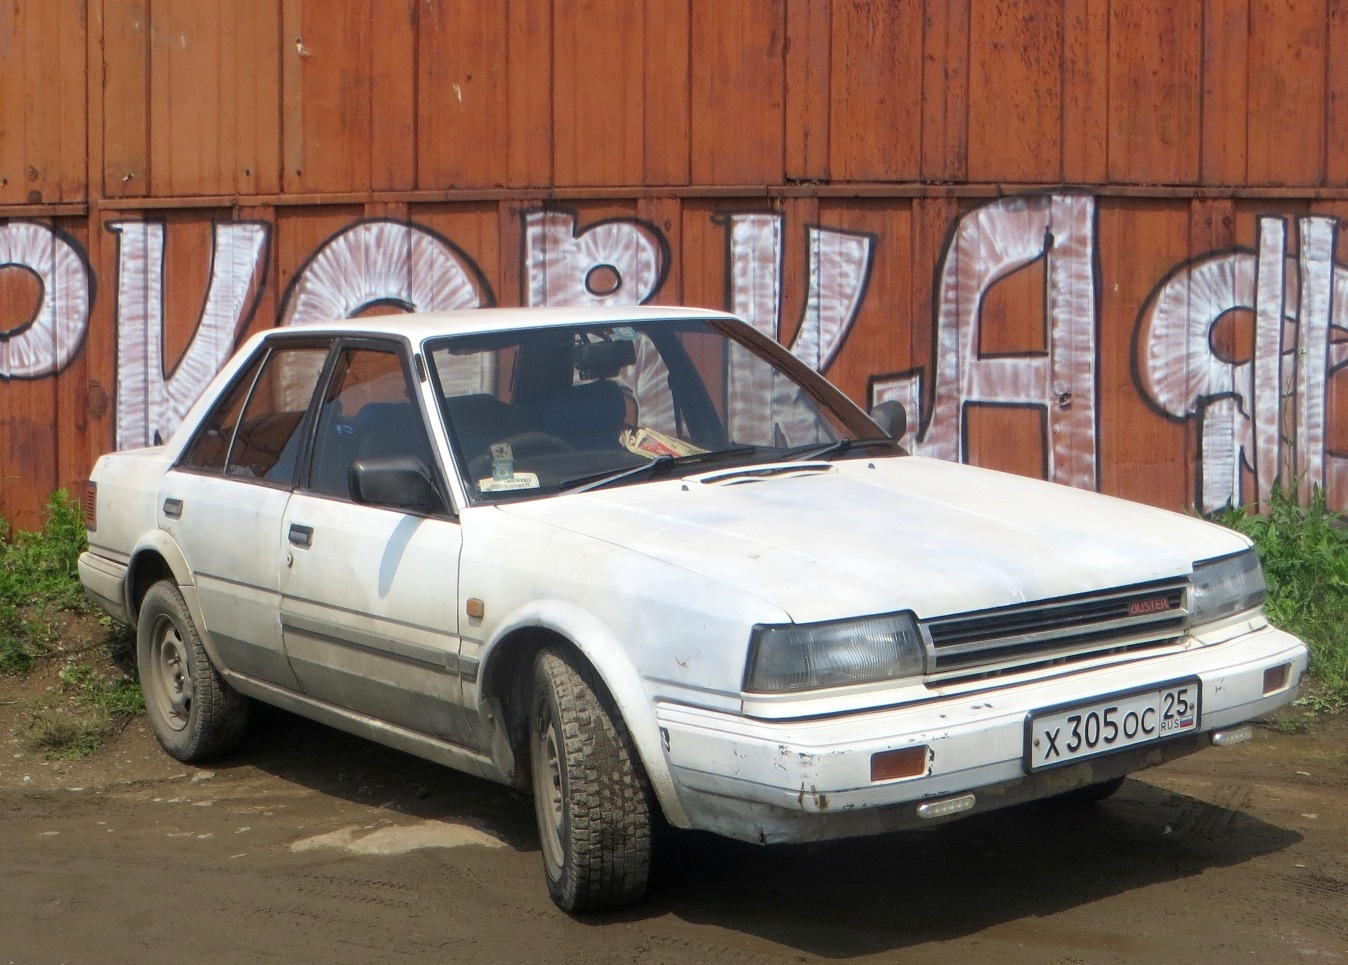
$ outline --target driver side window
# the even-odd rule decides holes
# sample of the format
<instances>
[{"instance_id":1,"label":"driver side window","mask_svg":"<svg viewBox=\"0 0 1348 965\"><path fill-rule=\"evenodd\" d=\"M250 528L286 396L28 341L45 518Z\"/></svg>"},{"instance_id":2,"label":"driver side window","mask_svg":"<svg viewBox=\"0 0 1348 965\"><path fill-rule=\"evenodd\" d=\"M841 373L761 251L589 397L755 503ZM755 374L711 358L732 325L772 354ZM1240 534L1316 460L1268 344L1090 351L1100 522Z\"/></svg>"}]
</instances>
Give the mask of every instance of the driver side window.
<instances>
[{"instance_id":1,"label":"driver side window","mask_svg":"<svg viewBox=\"0 0 1348 965\"><path fill-rule=\"evenodd\" d=\"M435 464L431 444L407 374L397 351L354 346L339 352L330 384L319 414L309 489L340 498L350 498L350 467L355 460L407 455L419 459L433 474Z\"/></svg>"}]
</instances>

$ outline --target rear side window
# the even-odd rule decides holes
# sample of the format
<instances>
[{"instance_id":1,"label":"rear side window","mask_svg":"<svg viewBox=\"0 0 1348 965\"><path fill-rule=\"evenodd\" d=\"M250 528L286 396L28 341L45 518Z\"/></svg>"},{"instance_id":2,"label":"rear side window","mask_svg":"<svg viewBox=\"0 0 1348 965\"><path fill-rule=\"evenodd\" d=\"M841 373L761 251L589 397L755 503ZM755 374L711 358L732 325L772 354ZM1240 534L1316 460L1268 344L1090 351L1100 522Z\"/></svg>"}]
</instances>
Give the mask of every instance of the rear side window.
<instances>
[{"instance_id":1,"label":"rear side window","mask_svg":"<svg viewBox=\"0 0 1348 965\"><path fill-rule=\"evenodd\" d=\"M324 346L302 346L277 348L252 365L207 417L198 436L184 456L183 467L284 484L292 483L301 438L300 427L313 395L328 351Z\"/></svg>"}]
</instances>

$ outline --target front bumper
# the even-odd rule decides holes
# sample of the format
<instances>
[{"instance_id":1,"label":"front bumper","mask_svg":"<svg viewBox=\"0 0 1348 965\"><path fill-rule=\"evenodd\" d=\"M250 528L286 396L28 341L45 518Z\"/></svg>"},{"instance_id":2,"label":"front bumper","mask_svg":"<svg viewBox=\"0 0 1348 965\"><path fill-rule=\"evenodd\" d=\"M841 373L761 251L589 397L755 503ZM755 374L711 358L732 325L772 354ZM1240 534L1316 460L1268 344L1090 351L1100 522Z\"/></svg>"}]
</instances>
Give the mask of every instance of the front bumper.
<instances>
[{"instance_id":1,"label":"front bumper","mask_svg":"<svg viewBox=\"0 0 1348 965\"><path fill-rule=\"evenodd\" d=\"M1007 687L873 711L794 721L768 721L664 702L655 707L673 780L690 825L740 839L765 843L808 841L880 833L930 823L916 814L923 801L974 792L976 801L966 815L1048 796L1131 773L1210 746L1211 733L1268 713L1292 701L1307 663L1307 649L1296 637L1266 626L1227 641L1174 654ZM1202 692L1201 724L1196 733L1118 751L1029 775L1023 766L1028 715L1069 702L1085 702L1187 676L1200 679ZM928 746L926 774L879 782L871 781L871 755L917 745ZM1290 663L1285 685L1265 694L1265 671Z\"/></svg>"}]
</instances>

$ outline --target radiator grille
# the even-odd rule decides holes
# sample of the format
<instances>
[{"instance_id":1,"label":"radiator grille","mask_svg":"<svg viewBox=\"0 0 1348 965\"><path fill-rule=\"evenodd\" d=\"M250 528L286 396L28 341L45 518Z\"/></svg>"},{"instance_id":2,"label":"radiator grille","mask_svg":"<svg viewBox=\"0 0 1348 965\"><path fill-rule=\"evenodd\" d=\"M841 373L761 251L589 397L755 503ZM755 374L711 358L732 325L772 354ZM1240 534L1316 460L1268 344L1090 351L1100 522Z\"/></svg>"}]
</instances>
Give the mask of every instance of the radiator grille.
<instances>
[{"instance_id":1,"label":"radiator grille","mask_svg":"<svg viewBox=\"0 0 1348 965\"><path fill-rule=\"evenodd\" d=\"M1185 606L1188 582L1179 578L1081 596L1074 596L940 618L925 622L934 655L929 678L934 680L1008 673L1043 665L1077 662L1109 655L1168 645L1181 634L1188 612Z\"/></svg>"}]
</instances>

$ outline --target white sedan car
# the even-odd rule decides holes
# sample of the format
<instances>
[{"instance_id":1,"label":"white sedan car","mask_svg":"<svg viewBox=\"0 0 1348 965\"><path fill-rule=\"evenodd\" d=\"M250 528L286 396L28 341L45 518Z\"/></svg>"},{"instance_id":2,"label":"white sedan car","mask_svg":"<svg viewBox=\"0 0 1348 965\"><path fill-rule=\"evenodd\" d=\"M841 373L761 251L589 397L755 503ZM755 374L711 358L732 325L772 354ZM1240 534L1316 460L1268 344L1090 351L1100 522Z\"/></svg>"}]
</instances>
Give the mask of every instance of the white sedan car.
<instances>
[{"instance_id":1,"label":"white sedan car","mask_svg":"<svg viewBox=\"0 0 1348 965\"><path fill-rule=\"evenodd\" d=\"M376 317L270 331L248 340L164 446L102 456L86 493L90 547L79 566L89 597L138 631L138 659L149 715L164 749L185 762L225 753L241 738L250 697L492 780L532 790L548 887L560 907L578 912L637 901L646 887L656 822L770 844L881 833L1058 794L1096 800L1117 788L1127 773L1250 734L1245 722L1292 701L1308 659L1303 643L1266 623L1261 565L1243 536L1193 518L1053 484L904 454L901 410L868 415L776 344L731 315L695 309L493 310Z\"/></svg>"}]
</instances>

